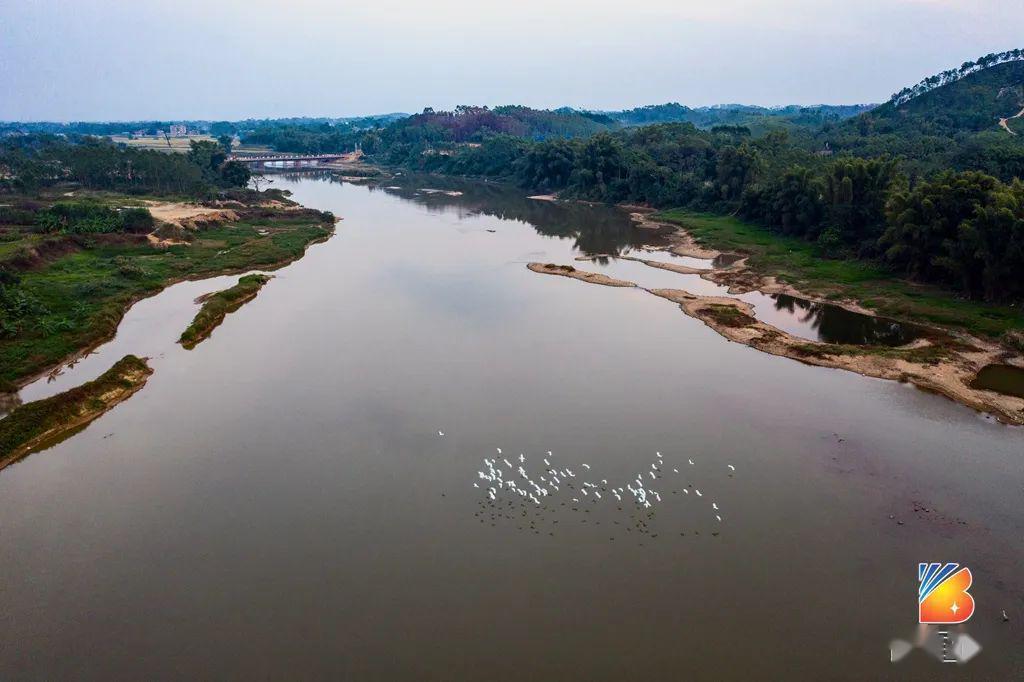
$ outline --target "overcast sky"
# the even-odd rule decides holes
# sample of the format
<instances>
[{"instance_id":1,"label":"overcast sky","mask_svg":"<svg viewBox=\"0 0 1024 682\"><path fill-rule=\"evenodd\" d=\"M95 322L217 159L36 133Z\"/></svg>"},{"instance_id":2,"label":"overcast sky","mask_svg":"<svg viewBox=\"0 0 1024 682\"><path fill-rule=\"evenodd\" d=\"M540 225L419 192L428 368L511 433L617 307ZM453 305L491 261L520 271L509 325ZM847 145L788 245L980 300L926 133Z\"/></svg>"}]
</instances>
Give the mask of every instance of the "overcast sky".
<instances>
[{"instance_id":1,"label":"overcast sky","mask_svg":"<svg viewBox=\"0 0 1024 682\"><path fill-rule=\"evenodd\" d=\"M0 120L226 119L289 116L341 116L452 107L459 104L521 103L537 107L622 108L674 100L691 106L737 102L767 105L876 102L928 75L982 55L1023 46L1022 0L506 0L413 0L287 0L0 0Z\"/></svg>"}]
</instances>

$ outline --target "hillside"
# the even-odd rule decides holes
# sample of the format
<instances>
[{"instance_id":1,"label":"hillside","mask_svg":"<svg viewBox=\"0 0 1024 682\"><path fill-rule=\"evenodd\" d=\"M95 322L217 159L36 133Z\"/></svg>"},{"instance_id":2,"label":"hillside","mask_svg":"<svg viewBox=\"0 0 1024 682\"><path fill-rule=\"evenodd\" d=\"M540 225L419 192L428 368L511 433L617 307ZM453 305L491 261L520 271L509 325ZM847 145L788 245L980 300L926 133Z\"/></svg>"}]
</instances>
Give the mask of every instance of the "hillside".
<instances>
[{"instance_id":1,"label":"hillside","mask_svg":"<svg viewBox=\"0 0 1024 682\"><path fill-rule=\"evenodd\" d=\"M576 138L619 127L616 121L607 116L565 108L554 110L540 110L518 105L493 107L461 106L452 111L436 111L430 108L395 123L391 128L400 129L426 128L442 132L441 137L450 142L474 142L493 134L503 134L538 140L554 137Z\"/></svg>"},{"instance_id":2,"label":"hillside","mask_svg":"<svg viewBox=\"0 0 1024 682\"><path fill-rule=\"evenodd\" d=\"M969 75L960 80L931 90L900 104L891 101L866 114L876 132L883 134L889 132L906 132L930 135L948 135L994 130L999 120L1017 114L1024 105L1024 60L1000 64Z\"/></svg>"},{"instance_id":3,"label":"hillside","mask_svg":"<svg viewBox=\"0 0 1024 682\"><path fill-rule=\"evenodd\" d=\"M974 71L957 79L947 77L944 84L928 89L904 101L909 88L885 104L823 131L817 138L822 147L826 142L836 153L847 152L860 156L897 155L911 160L912 167L926 173L941 167L981 169L1007 180L1024 174L1024 137L1012 131L1022 132L1021 118L1009 119L1024 109L1024 61L1010 61ZM922 82L926 83L940 78L941 74ZM1008 119L1005 128L1000 126L1001 119Z\"/></svg>"}]
</instances>

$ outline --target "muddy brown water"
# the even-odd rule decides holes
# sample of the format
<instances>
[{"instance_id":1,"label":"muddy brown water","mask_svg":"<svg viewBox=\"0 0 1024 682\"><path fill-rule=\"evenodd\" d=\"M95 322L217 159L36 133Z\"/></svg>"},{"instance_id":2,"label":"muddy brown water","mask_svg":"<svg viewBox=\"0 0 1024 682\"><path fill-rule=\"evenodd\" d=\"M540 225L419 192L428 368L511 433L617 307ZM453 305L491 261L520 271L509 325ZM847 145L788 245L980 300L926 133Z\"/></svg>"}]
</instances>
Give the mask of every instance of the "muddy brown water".
<instances>
[{"instance_id":1,"label":"muddy brown water","mask_svg":"<svg viewBox=\"0 0 1024 682\"><path fill-rule=\"evenodd\" d=\"M536 202L495 186L467 185L459 197L278 177L301 203L344 216L336 236L290 265L192 352L173 343L196 309L192 299L238 278L180 284L131 309L116 339L54 382L29 386L25 397L48 395L100 373L127 351L150 355L155 372L144 390L65 442L0 472L0 679L66 679L1014 679L1024 670L1023 432L904 385L801 364L726 341L670 303L639 290L608 288L529 272L527 261L572 263L576 256L645 244L618 210ZM983 645L983 652L964 666L943 665L919 650L897 665L889 662L889 640L916 636L917 562L957 561L974 570L977 613L962 629ZM538 505L505 488L490 502L484 460L501 457L549 490ZM662 500L648 509L608 495L608 489L635 485L637 473ZM544 458L573 473L555 492ZM601 500L580 490L584 480L604 490Z\"/></svg>"},{"instance_id":2,"label":"muddy brown water","mask_svg":"<svg viewBox=\"0 0 1024 682\"><path fill-rule=\"evenodd\" d=\"M984 367L980 370L972 384L975 387L1024 398L1024 369L1015 366L999 364L992 364Z\"/></svg>"}]
</instances>

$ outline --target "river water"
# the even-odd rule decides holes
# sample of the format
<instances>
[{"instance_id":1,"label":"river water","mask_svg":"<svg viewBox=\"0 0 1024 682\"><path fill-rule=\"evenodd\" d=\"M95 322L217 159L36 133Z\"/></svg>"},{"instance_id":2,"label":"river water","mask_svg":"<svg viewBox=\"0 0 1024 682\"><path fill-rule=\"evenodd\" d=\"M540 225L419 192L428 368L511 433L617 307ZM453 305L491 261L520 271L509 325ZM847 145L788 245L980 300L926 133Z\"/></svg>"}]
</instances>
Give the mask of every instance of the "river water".
<instances>
[{"instance_id":1,"label":"river water","mask_svg":"<svg viewBox=\"0 0 1024 682\"><path fill-rule=\"evenodd\" d=\"M178 285L131 309L114 341L55 381L27 387L25 400L52 394L99 374L126 352L150 355L155 372L145 389L73 437L0 473L0 679L156 679L1012 679L1024 671L1023 432L904 385L806 365L730 343L671 303L640 290L608 288L529 272L528 261L557 262L614 274L619 266L649 269L652 281L684 276L631 262L575 263L575 256L621 252L654 241L613 208L555 205L489 185L417 184L391 189L282 177L275 182L304 204L343 216L337 235L288 267L192 352L173 343L195 310L194 296L226 287L234 277ZM943 665L922 651L890 664L889 641L917 637L917 562L957 561L972 568L977 612L963 627L984 649L966 665ZM538 497L539 505L505 486L490 500L490 463ZM650 507L638 505L630 491L639 473Z\"/></svg>"}]
</instances>

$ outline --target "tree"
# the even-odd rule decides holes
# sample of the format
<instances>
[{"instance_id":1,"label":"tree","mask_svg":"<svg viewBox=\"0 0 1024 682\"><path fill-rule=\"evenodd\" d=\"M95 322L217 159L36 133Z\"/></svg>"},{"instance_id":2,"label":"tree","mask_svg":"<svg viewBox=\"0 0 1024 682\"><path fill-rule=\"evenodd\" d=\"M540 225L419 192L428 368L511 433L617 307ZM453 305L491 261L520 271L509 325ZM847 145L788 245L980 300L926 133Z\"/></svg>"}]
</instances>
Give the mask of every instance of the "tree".
<instances>
[{"instance_id":1,"label":"tree","mask_svg":"<svg viewBox=\"0 0 1024 682\"><path fill-rule=\"evenodd\" d=\"M774 182L762 193L759 219L772 229L784 234L816 239L821 228L824 215L821 184L809 169L796 166Z\"/></svg>"},{"instance_id":2,"label":"tree","mask_svg":"<svg viewBox=\"0 0 1024 682\"><path fill-rule=\"evenodd\" d=\"M877 240L884 228L885 222L885 205L890 191L898 177L896 160L847 158L835 161L827 167L824 176L823 197L826 213L826 222L835 227L842 242L848 245L856 245Z\"/></svg>"},{"instance_id":3,"label":"tree","mask_svg":"<svg viewBox=\"0 0 1024 682\"><path fill-rule=\"evenodd\" d=\"M252 184L255 191L260 192L260 184L272 182L264 174L259 172L254 172L256 173L251 173L250 180Z\"/></svg>"},{"instance_id":4,"label":"tree","mask_svg":"<svg viewBox=\"0 0 1024 682\"><path fill-rule=\"evenodd\" d=\"M962 274L956 260L950 260L949 245L955 242L961 222L975 215L978 208L989 204L998 182L995 178L978 172L945 173L931 182L921 183L913 191L900 191L893 194L885 208L889 225L879 241L888 262L904 269L911 277L927 281L954 281L955 277Z\"/></svg>"},{"instance_id":5,"label":"tree","mask_svg":"<svg viewBox=\"0 0 1024 682\"><path fill-rule=\"evenodd\" d=\"M728 200L739 199L744 189L754 181L760 168L760 160L754 150L747 145L740 145L739 147L727 146L718 153L716 164L716 178L722 199Z\"/></svg>"},{"instance_id":6,"label":"tree","mask_svg":"<svg viewBox=\"0 0 1024 682\"><path fill-rule=\"evenodd\" d=\"M566 140L553 138L532 146L520 161L516 172L523 187L538 190L560 190L567 185L577 160L576 146Z\"/></svg>"},{"instance_id":7,"label":"tree","mask_svg":"<svg viewBox=\"0 0 1024 682\"><path fill-rule=\"evenodd\" d=\"M248 184L252 175L246 165L238 161L228 161L222 165L219 172L224 184L231 187L243 187Z\"/></svg>"},{"instance_id":8,"label":"tree","mask_svg":"<svg viewBox=\"0 0 1024 682\"><path fill-rule=\"evenodd\" d=\"M963 287L969 295L990 300L1024 297L1024 208L1024 184L1018 179L1008 186L1000 185L989 194L987 204L977 206L973 216L960 223L955 240L947 242L948 255L940 262L959 276Z\"/></svg>"},{"instance_id":9,"label":"tree","mask_svg":"<svg viewBox=\"0 0 1024 682\"><path fill-rule=\"evenodd\" d=\"M576 167L572 175L570 185L583 196L606 201L615 201L625 197L627 171L626 150L618 139L607 133L599 133L585 141L579 151Z\"/></svg>"}]
</instances>

